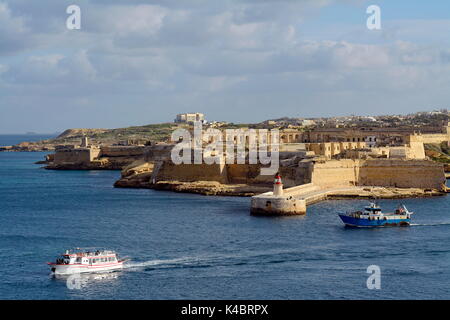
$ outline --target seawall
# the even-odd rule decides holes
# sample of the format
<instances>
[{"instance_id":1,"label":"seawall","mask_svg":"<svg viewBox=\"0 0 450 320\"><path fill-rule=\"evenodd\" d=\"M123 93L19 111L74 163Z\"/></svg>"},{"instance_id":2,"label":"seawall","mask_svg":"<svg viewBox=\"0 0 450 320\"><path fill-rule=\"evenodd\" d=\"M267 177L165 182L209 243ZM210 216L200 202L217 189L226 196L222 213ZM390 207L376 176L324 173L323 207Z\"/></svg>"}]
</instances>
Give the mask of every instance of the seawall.
<instances>
[{"instance_id":1,"label":"seawall","mask_svg":"<svg viewBox=\"0 0 450 320\"><path fill-rule=\"evenodd\" d=\"M307 211L307 206L324 200L331 199L359 198L368 199L374 198L383 199L395 199L415 197L420 197L441 196L446 194L442 191L422 189L418 188L389 188L373 186L356 187L320 188L312 184L304 185L305 189L293 191L287 188L283 196L274 197L272 192L268 192L263 194L252 197L251 204L251 213L255 215L265 215L269 216L278 215L304 215Z\"/></svg>"},{"instance_id":2,"label":"seawall","mask_svg":"<svg viewBox=\"0 0 450 320\"><path fill-rule=\"evenodd\" d=\"M359 160L344 159L342 160L318 161L308 168L311 172L311 183L285 189L283 196L275 196L270 192L252 197L251 210L252 214L271 215L284 215L305 214L307 205L333 197L393 198L416 197L443 195L447 191L445 174L443 165L435 162L424 160L403 160L381 159Z\"/></svg>"}]
</instances>

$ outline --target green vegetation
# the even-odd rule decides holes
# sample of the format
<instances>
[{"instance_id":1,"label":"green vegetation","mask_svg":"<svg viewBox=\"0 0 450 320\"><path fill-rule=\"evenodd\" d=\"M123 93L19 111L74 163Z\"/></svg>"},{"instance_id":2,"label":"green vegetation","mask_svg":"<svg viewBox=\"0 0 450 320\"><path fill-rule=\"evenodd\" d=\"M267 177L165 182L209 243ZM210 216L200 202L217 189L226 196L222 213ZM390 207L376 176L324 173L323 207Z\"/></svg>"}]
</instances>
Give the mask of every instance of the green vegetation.
<instances>
[{"instance_id":1,"label":"green vegetation","mask_svg":"<svg viewBox=\"0 0 450 320\"><path fill-rule=\"evenodd\" d=\"M178 126L171 123L164 123L162 124L158 124L142 126L136 126L125 128L112 129L102 133L94 134L92 137L93 139L102 141L105 140L123 140L134 139L143 140L160 141L164 141L169 140L171 134Z\"/></svg>"},{"instance_id":2,"label":"green vegetation","mask_svg":"<svg viewBox=\"0 0 450 320\"><path fill-rule=\"evenodd\" d=\"M117 143L121 141L132 140L137 140L145 143L149 141L155 142L158 141L168 141L173 131L179 128L188 128L189 126L185 124L165 123L155 124L140 126L134 126L125 128L109 129L73 129L67 130L60 137L47 141L47 143L60 144L69 144L73 143L75 144L79 143L82 137L87 136L92 142L99 143Z\"/></svg>"},{"instance_id":3,"label":"green vegetation","mask_svg":"<svg viewBox=\"0 0 450 320\"><path fill-rule=\"evenodd\" d=\"M424 145L427 156L429 156L432 160L443 163L448 164L450 164L450 148L447 142L443 142L440 144L426 144Z\"/></svg>"}]
</instances>

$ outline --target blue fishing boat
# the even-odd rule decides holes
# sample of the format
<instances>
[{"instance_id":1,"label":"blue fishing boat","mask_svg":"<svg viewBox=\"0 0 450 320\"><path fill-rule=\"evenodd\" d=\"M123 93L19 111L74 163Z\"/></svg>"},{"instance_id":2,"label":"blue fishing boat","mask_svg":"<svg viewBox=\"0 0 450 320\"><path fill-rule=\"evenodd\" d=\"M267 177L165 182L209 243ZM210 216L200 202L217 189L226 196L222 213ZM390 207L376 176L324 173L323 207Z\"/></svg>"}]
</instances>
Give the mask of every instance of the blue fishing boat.
<instances>
[{"instance_id":1,"label":"blue fishing boat","mask_svg":"<svg viewBox=\"0 0 450 320\"><path fill-rule=\"evenodd\" d=\"M394 213L383 213L378 205L373 202L369 206L365 207L364 211L349 212L345 214L339 214L339 216L346 226L355 227L374 227L397 226L410 226L410 219L413 212L409 212L407 208L403 205L401 205L396 209Z\"/></svg>"}]
</instances>

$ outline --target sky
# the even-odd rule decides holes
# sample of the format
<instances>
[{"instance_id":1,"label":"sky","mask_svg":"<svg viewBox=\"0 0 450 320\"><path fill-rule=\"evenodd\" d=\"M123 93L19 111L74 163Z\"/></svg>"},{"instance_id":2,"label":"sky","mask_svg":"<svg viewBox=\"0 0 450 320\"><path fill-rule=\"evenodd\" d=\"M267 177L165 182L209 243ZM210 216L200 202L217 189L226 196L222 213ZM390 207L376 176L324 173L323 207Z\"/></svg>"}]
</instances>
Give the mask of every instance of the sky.
<instances>
[{"instance_id":1,"label":"sky","mask_svg":"<svg viewBox=\"0 0 450 320\"><path fill-rule=\"evenodd\" d=\"M339 0L69 0L0 0L0 134L31 132L48 133L59 132L69 128L113 128L173 121L177 113L203 112L208 120L248 123L283 117L316 117L358 115L402 114L450 107L450 2L446 0ZM81 8L81 30L70 30L66 27L67 7L74 4ZM368 5L378 5L381 10L381 30L368 30L366 23L369 16L366 12Z\"/></svg>"}]
</instances>

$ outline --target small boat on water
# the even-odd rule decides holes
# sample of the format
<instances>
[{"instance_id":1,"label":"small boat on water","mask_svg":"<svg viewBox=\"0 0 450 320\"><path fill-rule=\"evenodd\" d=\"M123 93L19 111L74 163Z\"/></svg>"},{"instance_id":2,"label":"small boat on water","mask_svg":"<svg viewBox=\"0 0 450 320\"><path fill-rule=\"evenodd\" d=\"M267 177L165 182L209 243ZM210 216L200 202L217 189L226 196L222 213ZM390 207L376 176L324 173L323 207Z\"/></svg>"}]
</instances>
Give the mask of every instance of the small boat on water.
<instances>
[{"instance_id":1,"label":"small boat on water","mask_svg":"<svg viewBox=\"0 0 450 320\"><path fill-rule=\"evenodd\" d=\"M371 202L369 206L365 207L365 210L363 211L350 212L345 214L339 214L339 216L346 226L357 227L374 227L397 226L410 226L410 219L413 212L409 212L407 208L403 205L401 205L396 209L394 213L383 213L380 207L373 202Z\"/></svg>"},{"instance_id":2,"label":"small boat on water","mask_svg":"<svg viewBox=\"0 0 450 320\"><path fill-rule=\"evenodd\" d=\"M52 272L56 275L61 275L91 272L101 272L117 270L123 268L123 263L127 260L119 258L115 251L109 250L95 250L91 251L86 249L76 248L77 249L66 250L64 254L57 258L55 262L49 262Z\"/></svg>"}]
</instances>

